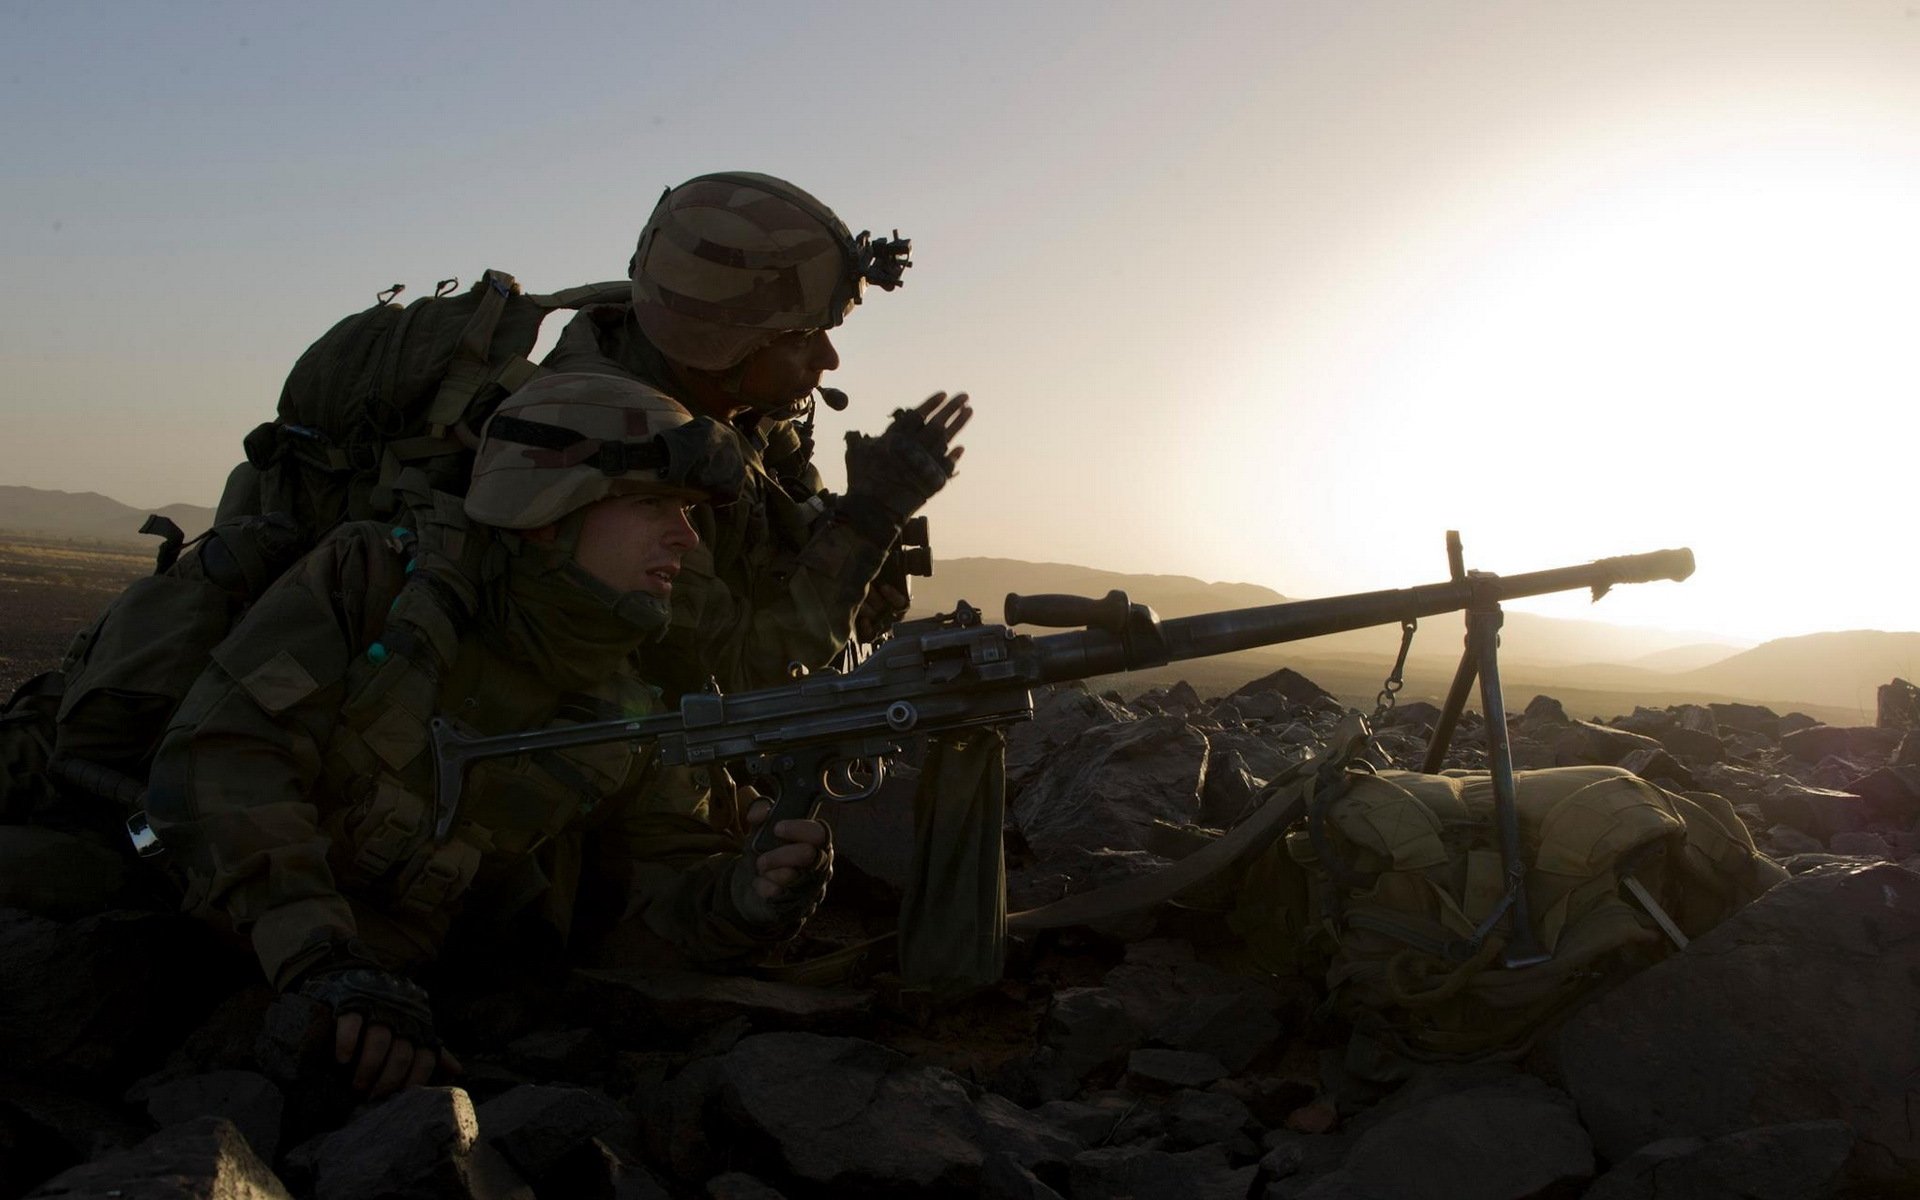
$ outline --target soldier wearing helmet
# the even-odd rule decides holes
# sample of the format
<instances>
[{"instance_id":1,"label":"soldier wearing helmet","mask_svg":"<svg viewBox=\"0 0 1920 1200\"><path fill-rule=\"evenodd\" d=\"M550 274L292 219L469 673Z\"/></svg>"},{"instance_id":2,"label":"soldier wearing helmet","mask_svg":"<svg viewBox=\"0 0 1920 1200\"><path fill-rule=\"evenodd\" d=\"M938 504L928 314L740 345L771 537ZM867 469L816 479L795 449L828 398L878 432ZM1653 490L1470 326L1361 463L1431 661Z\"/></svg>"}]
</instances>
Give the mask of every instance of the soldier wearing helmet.
<instances>
[{"instance_id":1,"label":"soldier wearing helmet","mask_svg":"<svg viewBox=\"0 0 1920 1200\"><path fill-rule=\"evenodd\" d=\"M850 639L863 604L881 608L903 600L868 596L873 582L904 524L950 478L961 451L951 441L972 414L966 397L937 395L912 412L900 412L880 438L849 436L847 493L828 494L810 460L811 396L839 360L830 334L860 302L869 283L890 290L900 284L908 243L852 234L834 213L807 192L769 175L729 171L700 177L664 192L644 228L630 263L632 305L588 309L571 323L545 365L556 369L620 374L641 380L733 433L746 466L746 481L736 504L695 509L702 545L686 558L661 661L670 691L761 686L787 678L794 664L813 669L831 662Z\"/></svg>"},{"instance_id":2,"label":"soldier wearing helmet","mask_svg":"<svg viewBox=\"0 0 1920 1200\"><path fill-rule=\"evenodd\" d=\"M559 374L538 379L508 399L488 422L465 500L413 487L404 524L346 523L279 579L225 640L177 714L152 770L149 816L186 877L189 907L248 941L269 981L334 1007L337 1056L361 1091L382 1094L456 1066L434 1038L432 1006L412 978L466 928L544 930L552 943L576 946L626 917L694 962L723 962L791 936L820 899L832 862L825 826L807 820L781 823L782 847L750 859L706 820L704 791L683 773L656 763L652 746L603 745L476 764L446 837L436 836L428 721L445 715L485 734L659 710L647 668L696 537L688 505L730 501L745 476L732 436L637 382L601 375Z\"/></svg>"}]
</instances>

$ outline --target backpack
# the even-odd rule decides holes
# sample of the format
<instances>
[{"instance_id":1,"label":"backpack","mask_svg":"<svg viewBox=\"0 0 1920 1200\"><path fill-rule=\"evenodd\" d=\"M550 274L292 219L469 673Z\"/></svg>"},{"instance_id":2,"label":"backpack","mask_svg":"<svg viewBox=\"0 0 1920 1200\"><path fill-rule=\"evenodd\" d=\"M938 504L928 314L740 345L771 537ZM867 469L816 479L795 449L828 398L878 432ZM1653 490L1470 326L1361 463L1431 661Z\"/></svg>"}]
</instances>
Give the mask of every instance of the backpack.
<instances>
[{"instance_id":1,"label":"backpack","mask_svg":"<svg viewBox=\"0 0 1920 1200\"><path fill-rule=\"evenodd\" d=\"M1484 772L1352 774L1346 787L1273 845L1242 877L1232 923L1260 967L1279 973L1324 972L1328 1011L1350 1023L1361 1043L1416 1061L1489 1061L1522 1055L1544 1028L1605 980L1652 964L1785 877L1781 869L1756 851L1744 826L1725 799L1706 793L1674 794L1616 767L1594 766L1517 772L1517 805L1534 935L1553 957L1518 969L1501 966L1505 917L1483 937L1476 933L1505 894L1489 776Z\"/></svg>"},{"instance_id":2,"label":"backpack","mask_svg":"<svg viewBox=\"0 0 1920 1200\"><path fill-rule=\"evenodd\" d=\"M490 269L465 293L453 294L453 279L405 307L392 301L400 286L381 294L375 306L342 319L303 352L284 383L275 420L255 428L244 440L246 458L230 479L213 527L189 542L173 522L151 517L142 531L163 537L154 575L132 583L71 645L59 671L65 682L54 718L53 773L77 791L133 808L168 722L220 642L248 608L284 570L342 521L393 517L402 507L396 488L406 470L412 492L464 494L480 425L505 396L542 370L529 360L542 320L555 310L626 300L628 282L592 284L543 295L525 294L510 274Z\"/></svg>"}]
</instances>

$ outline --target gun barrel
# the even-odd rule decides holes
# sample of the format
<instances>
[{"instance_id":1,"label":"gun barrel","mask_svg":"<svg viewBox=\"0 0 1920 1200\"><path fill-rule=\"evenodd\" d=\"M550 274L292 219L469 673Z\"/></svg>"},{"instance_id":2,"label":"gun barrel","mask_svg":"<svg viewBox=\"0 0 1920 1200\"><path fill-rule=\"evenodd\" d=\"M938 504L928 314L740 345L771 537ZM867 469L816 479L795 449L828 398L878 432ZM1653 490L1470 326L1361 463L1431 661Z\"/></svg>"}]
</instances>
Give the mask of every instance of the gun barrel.
<instances>
[{"instance_id":1,"label":"gun barrel","mask_svg":"<svg viewBox=\"0 0 1920 1200\"><path fill-rule=\"evenodd\" d=\"M1164 649L1144 656L1139 643L1100 629L1035 637L1042 682L1056 682L1210 656L1466 609L1477 602L1498 602L1566 590L1591 589L1597 598L1616 583L1688 578L1695 567L1691 550L1682 548L1598 560L1590 563L1511 576L1476 574L1442 583L1219 612L1163 621Z\"/></svg>"}]
</instances>

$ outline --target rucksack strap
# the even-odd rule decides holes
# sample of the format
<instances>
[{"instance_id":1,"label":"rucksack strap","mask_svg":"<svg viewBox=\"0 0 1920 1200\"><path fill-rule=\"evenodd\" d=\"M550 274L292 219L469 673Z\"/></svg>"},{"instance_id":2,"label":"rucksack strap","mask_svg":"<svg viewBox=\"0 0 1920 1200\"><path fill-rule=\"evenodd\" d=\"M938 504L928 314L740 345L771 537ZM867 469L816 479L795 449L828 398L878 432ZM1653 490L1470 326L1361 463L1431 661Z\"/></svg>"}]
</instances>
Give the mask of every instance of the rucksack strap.
<instances>
[{"instance_id":1,"label":"rucksack strap","mask_svg":"<svg viewBox=\"0 0 1920 1200\"><path fill-rule=\"evenodd\" d=\"M1316 795L1344 787L1348 764L1358 758L1372 737L1362 715L1351 710L1333 731L1324 750L1292 767L1267 785L1265 798L1251 816L1230 832L1154 875L1067 897L1035 909L1008 915L1008 932L1027 932L1076 925L1096 924L1149 910L1241 864L1267 847L1303 814Z\"/></svg>"}]
</instances>

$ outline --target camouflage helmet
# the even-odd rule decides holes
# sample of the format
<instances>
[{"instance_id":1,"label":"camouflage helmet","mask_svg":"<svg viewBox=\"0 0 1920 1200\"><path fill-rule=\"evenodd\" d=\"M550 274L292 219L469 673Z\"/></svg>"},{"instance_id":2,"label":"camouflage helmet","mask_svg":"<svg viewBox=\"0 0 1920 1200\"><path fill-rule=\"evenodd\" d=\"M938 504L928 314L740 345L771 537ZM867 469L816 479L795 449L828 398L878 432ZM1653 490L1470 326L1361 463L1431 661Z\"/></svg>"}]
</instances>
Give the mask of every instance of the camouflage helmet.
<instances>
[{"instance_id":1,"label":"camouflage helmet","mask_svg":"<svg viewBox=\"0 0 1920 1200\"><path fill-rule=\"evenodd\" d=\"M504 400L485 425L464 507L471 520L499 528L521 530L542 527L609 495L660 494L688 500L724 503L738 494L745 468L732 439L707 418L694 418L669 397L637 381L615 376L571 373L538 377Z\"/></svg>"},{"instance_id":2,"label":"camouflage helmet","mask_svg":"<svg viewBox=\"0 0 1920 1200\"><path fill-rule=\"evenodd\" d=\"M888 291L899 286L911 244L899 238L874 240L865 230L855 237L831 210L807 192L771 176L746 171L703 175L664 192L642 232L630 268L635 316L646 335L667 357L700 370L728 370L787 330L831 328L841 323L871 282Z\"/></svg>"}]
</instances>

